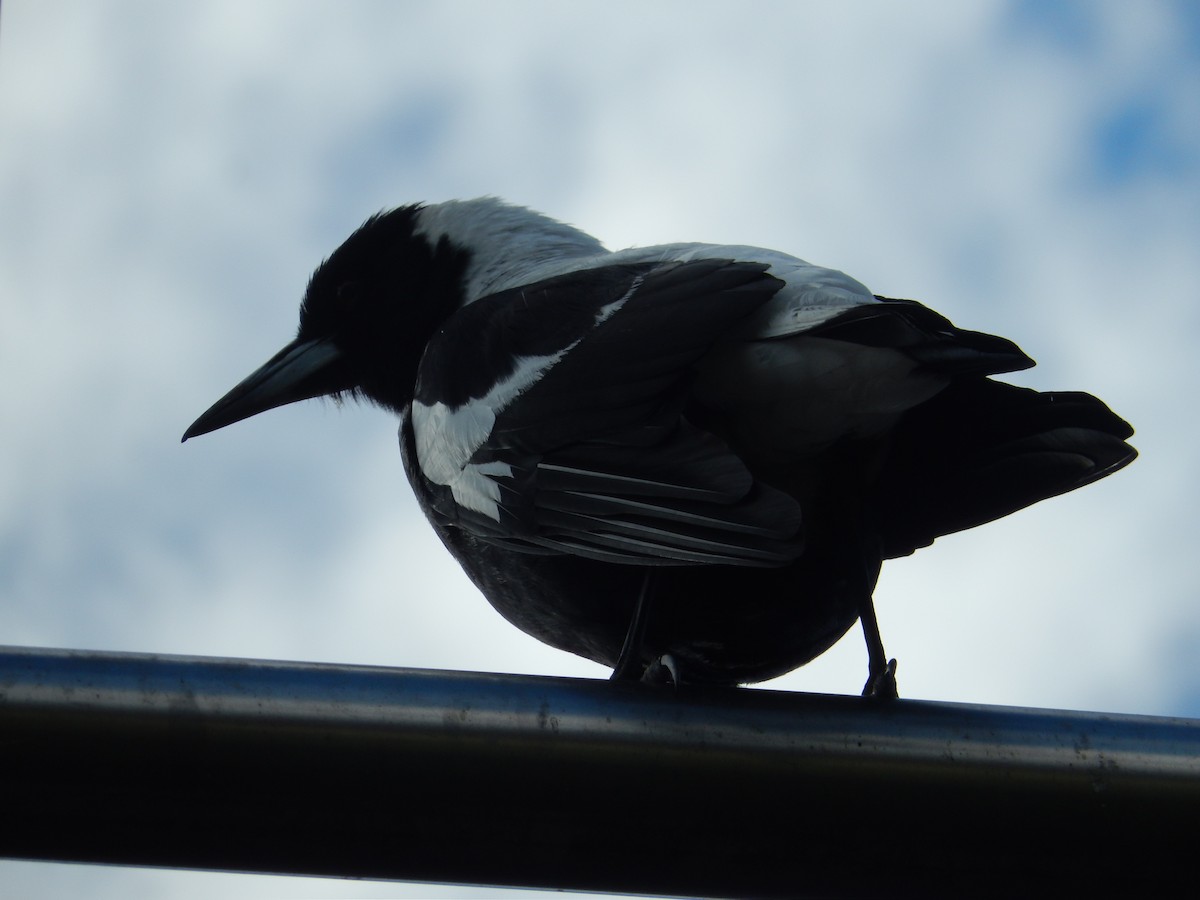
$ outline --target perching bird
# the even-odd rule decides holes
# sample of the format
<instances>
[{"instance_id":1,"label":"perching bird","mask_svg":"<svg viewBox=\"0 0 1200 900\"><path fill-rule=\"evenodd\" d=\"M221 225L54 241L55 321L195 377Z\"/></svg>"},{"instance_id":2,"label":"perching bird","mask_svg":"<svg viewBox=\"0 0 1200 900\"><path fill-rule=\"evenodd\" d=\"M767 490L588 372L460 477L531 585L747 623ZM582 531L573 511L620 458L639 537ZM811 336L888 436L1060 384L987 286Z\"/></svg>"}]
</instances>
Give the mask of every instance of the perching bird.
<instances>
[{"instance_id":1,"label":"perching bird","mask_svg":"<svg viewBox=\"0 0 1200 900\"><path fill-rule=\"evenodd\" d=\"M370 217L313 274L302 303L297 337L192 423L183 440L294 401L325 395L364 398L399 414L403 464L422 508L444 543L489 601L511 623L548 644L614 667L617 677L662 675L693 683L739 684L771 679L815 659L861 618L870 656L866 695L895 696L894 668L879 638L872 596L882 562L1106 476L1135 459L1129 425L1091 395L1023 389L988 378L1035 364L1007 339L960 329L916 301L881 298L847 275L768 249L690 243L609 252L592 236L526 209L488 198L399 208Z\"/></svg>"}]
</instances>

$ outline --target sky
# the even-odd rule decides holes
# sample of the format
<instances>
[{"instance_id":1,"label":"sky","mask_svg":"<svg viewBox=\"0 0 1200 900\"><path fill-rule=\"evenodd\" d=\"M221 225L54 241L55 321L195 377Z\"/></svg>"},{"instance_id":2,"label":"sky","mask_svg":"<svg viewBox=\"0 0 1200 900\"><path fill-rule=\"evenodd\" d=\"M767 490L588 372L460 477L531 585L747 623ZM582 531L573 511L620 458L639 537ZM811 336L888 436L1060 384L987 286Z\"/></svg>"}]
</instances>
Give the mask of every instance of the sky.
<instances>
[{"instance_id":1,"label":"sky","mask_svg":"<svg viewBox=\"0 0 1200 900\"><path fill-rule=\"evenodd\" d=\"M1179 2L737 2L470 3L6 1L0 15L0 330L0 637L15 645L335 662L605 678L608 670L541 645L503 622L461 574L421 518L401 470L393 418L373 408L311 400L180 445L180 434L197 415L293 336L299 299L311 270L372 212L402 203L497 195L583 227L612 248L686 240L762 245L848 272L878 293L921 300L958 324L1012 338L1040 364L1008 380L1039 389L1089 390L1134 424L1140 460L1114 477L886 564L875 598L903 698L1200 717L1198 450L1200 227L1200 5ZM509 897L500 891L0 861L0 887L15 896L163 897ZM766 688L855 694L865 678L866 653L857 628L825 656Z\"/></svg>"}]
</instances>

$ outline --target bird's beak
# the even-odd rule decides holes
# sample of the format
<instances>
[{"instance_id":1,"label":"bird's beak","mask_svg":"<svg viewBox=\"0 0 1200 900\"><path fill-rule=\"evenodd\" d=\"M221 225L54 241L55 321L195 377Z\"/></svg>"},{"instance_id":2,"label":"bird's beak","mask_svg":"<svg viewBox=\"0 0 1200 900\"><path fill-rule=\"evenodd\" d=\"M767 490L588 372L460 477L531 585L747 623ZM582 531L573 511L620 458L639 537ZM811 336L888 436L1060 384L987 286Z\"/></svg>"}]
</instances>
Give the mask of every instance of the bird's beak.
<instances>
[{"instance_id":1,"label":"bird's beak","mask_svg":"<svg viewBox=\"0 0 1200 900\"><path fill-rule=\"evenodd\" d=\"M346 365L342 353L330 339L308 340L297 339L286 346L209 408L184 433L183 440L210 432L265 411L294 402L353 388L356 383Z\"/></svg>"}]
</instances>

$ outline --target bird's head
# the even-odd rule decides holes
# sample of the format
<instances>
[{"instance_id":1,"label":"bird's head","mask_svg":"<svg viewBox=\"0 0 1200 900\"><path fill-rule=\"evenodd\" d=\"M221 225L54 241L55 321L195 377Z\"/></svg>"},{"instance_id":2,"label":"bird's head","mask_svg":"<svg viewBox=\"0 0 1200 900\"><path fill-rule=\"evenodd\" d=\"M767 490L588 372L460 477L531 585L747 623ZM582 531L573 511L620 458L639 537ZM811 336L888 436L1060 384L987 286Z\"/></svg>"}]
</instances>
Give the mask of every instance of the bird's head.
<instances>
[{"instance_id":1,"label":"bird's head","mask_svg":"<svg viewBox=\"0 0 1200 900\"><path fill-rule=\"evenodd\" d=\"M419 229L422 206L405 206L371 217L314 271L301 304L297 337L215 403L188 428L182 440L204 434L278 406L323 395L362 397L399 412L411 400L415 375L423 349L437 326L463 302L462 293L469 252L442 235L427 234Z\"/></svg>"}]
</instances>

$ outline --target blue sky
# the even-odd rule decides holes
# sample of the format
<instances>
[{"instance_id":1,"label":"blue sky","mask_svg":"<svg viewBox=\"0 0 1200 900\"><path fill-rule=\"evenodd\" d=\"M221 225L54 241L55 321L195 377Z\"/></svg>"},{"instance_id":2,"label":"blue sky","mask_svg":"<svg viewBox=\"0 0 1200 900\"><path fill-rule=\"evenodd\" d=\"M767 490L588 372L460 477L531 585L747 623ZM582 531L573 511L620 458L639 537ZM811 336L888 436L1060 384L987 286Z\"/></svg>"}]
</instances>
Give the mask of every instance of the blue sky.
<instances>
[{"instance_id":1,"label":"blue sky","mask_svg":"<svg viewBox=\"0 0 1200 900\"><path fill-rule=\"evenodd\" d=\"M6 2L0 16L0 356L0 624L6 643L604 677L599 667L543 647L503 623L449 560L420 518L400 469L393 419L373 409L316 402L294 405L180 447L179 436L197 414L292 336L301 291L313 267L372 211L406 202L497 194L584 227L613 247L681 240L761 244L847 271L881 294L918 298L963 326L1009 336L1040 363L1019 384L1094 392L1135 425L1142 459L1114 478L888 564L877 594L881 628L908 698L1200 716L1197 431L1200 246L1200 16L1194 3L530 3ZM403 896L401 887L0 862L0 879L28 897L78 891L104 896ZM866 657L857 630L826 656L774 685L782 689L853 692L862 684Z\"/></svg>"}]
</instances>

